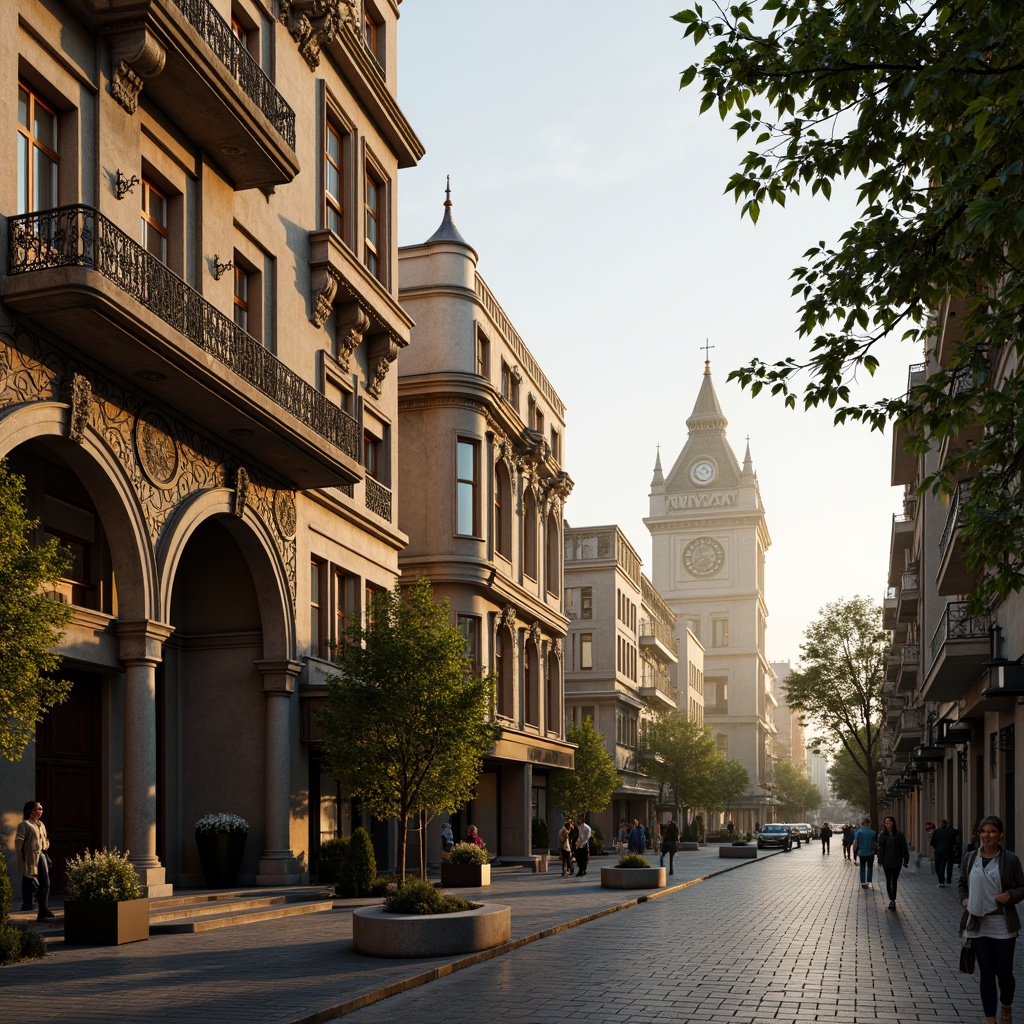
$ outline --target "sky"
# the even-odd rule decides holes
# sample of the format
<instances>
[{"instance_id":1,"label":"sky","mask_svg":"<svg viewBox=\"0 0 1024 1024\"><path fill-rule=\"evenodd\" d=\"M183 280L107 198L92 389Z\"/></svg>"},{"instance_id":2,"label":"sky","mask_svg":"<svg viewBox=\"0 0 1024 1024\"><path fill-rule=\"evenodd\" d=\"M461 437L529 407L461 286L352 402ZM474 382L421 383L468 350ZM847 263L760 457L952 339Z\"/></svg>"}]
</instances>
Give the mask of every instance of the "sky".
<instances>
[{"instance_id":1,"label":"sky","mask_svg":"<svg viewBox=\"0 0 1024 1024\"><path fill-rule=\"evenodd\" d=\"M769 361L803 353L789 277L806 250L819 240L835 241L854 218L853 188L836 188L831 201L806 197L764 210L755 227L723 189L746 150L714 110L700 117L698 86L679 91L679 73L697 57L672 17L684 0L517 0L404 0L399 10L399 104L427 150L418 167L401 171L398 187L400 246L424 242L441 222L446 174L451 176L454 222L479 255L478 270L567 406L564 464L575 484L564 513L571 526L618 524L650 571L649 493L658 444L666 474L686 440L688 418L700 387L708 341L714 385L728 422L728 437L741 462L748 434L772 542L766 561L769 660L798 662L804 631L827 602L862 594L881 602L886 586L892 513L901 507L900 490L890 487L891 437L855 424L834 428L829 410L789 411L767 394L754 399L725 377L755 356ZM858 401L903 393L916 350L895 341L881 351L877 375L857 382Z\"/></svg>"}]
</instances>

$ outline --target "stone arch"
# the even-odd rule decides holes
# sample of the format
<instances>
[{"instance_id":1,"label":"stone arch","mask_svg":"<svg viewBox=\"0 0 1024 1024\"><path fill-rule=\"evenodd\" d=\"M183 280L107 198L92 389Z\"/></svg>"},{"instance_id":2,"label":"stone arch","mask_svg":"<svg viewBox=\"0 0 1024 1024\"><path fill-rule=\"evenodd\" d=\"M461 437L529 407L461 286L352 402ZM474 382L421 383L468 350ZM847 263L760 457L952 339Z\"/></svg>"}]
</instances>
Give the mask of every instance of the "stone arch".
<instances>
[{"instance_id":1,"label":"stone arch","mask_svg":"<svg viewBox=\"0 0 1024 1024\"><path fill-rule=\"evenodd\" d=\"M28 441L39 440L54 448L75 472L91 496L108 536L111 557L117 580L118 618L132 620L160 620L165 609L160 600L156 560L141 506L131 482L115 455L94 430L86 427L80 444L67 439L66 432L68 405L56 402L38 402L28 405L16 406L0 412L0 459Z\"/></svg>"}]
</instances>

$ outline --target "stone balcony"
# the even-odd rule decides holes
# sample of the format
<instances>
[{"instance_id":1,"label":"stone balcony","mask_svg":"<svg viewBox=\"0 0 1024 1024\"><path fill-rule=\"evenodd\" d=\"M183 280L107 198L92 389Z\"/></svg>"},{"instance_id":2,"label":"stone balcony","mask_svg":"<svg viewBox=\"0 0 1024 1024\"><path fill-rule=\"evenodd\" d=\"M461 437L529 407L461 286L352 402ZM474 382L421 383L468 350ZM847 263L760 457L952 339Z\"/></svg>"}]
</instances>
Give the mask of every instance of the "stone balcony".
<instances>
[{"instance_id":1,"label":"stone balcony","mask_svg":"<svg viewBox=\"0 0 1024 1024\"><path fill-rule=\"evenodd\" d=\"M930 644L931 661L922 686L922 699L934 701L952 701L961 699L969 688L986 670L981 666L990 656L990 639L991 619L988 614L970 615L967 602L948 602L940 616Z\"/></svg>"},{"instance_id":2,"label":"stone balcony","mask_svg":"<svg viewBox=\"0 0 1024 1024\"><path fill-rule=\"evenodd\" d=\"M936 577L937 592L941 597L967 593L974 588L978 575L977 570L968 568L961 530L964 519L964 508L970 493L970 480L965 480L958 483L952 495L946 519L939 543L939 565Z\"/></svg>"}]
</instances>

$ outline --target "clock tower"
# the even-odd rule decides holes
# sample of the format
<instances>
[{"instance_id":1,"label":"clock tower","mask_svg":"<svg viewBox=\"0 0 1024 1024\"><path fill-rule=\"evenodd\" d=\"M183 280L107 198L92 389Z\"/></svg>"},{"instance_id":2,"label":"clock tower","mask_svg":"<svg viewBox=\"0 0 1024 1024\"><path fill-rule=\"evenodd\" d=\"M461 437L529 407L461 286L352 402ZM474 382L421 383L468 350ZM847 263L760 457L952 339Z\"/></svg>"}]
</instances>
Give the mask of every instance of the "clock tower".
<instances>
[{"instance_id":1,"label":"clock tower","mask_svg":"<svg viewBox=\"0 0 1024 1024\"><path fill-rule=\"evenodd\" d=\"M652 536L652 582L677 617L677 632L682 635L688 627L704 646L704 722L712 728L725 755L742 763L750 776L750 786L745 796L729 809L737 828L748 831L773 818L769 786L772 777L771 752L774 723L773 675L765 648L767 609L764 594L764 562L770 539L748 444L741 465L726 437L727 422L714 389L708 360L692 414L687 420L688 438L666 477L658 453L650 493L650 515L644 520Z\"/></svg>"}]
</instances>

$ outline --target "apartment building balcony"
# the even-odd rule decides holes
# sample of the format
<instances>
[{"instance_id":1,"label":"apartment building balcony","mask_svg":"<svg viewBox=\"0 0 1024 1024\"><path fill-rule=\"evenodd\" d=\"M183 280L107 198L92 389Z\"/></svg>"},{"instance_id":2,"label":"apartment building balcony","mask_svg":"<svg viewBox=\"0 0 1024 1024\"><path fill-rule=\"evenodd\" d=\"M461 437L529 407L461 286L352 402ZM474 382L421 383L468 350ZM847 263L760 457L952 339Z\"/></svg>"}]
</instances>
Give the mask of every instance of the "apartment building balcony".
<instances>
[{"instance_id":1,"label":"apartment building balcony","mask_svg":"<svg viewBox=\"0 0 1024 1024\"><path fill-rule=\"evenodd\" d=\"M938 467L942 470L951 454L969 449L982 439L984 432L984 425L973 413L973 409L967 408L972 417L953 434L943 437L939 446ZM955 374L947 390L952 398L964 399L970 405L970 396L988 386L988 377L986 372L973 372L968 368L963 368ZM970 471L962 466L960 472Z\"/></svg>"},{"instance_id":2,"label":"apartment building balcony","mask_svg":"<svg viewBox=\"0 0 1024 1024\"><path fill-rule=\"evenodd\" d=\"M891 473L891 482L893 486L913 484L917 476L919 455L905 450L910 437L908 429L899 423L895 423L893 430ZM909 367L908 376L907 393L926 379L927 367L924 362Z\"/></svg>"},{"instance_id":3,"label":"apartment building balcony","mask_svg":"<svg viewBox=\"0 0 1024 1024\"><path fill-rule=\"evenodd\" d=\"M902 713L907 704L907 698L899 696L889 696L886 703L886 722L889 724L897 724Z\"/></svg>"},{"instance_id":4,"label":"apartment building balcony","mask_svg":"<svg viewBox=\"0 0 1024 1024\"><path fill-rule=\"evenodd\" d=\"M958 483L952 495L946 519L939 543L939 566L936 576L937 592L941 597L966 593L973 589L978 575L977 570L968 568L961 530L964 520L964 508L970 494L970 479Z\"/></svg>"},{"instance_id":5,"label":"apartment building balcony","mask_svg":"<svg viewBox=\"0 0 1024 1024\"><path fill-rule=\"evenodd\" d=\"M899 645L895 645L887 651L884 669L884 681L887 683L897 684L901 657Z\"/></svg>"},{"instance_id":6,"label":"apartment building balcony","mask_svg":"<svg viewBox=\"0 0 1024 1024\"><path fill-rule=\"evenodd\" d=\"M887 588L883 601L883 629L892 630L896 628L898 620L898 589L894 585Z\"/></svg>"},{"instance_id":7,"label":"apartment building balcony","mask_svg":"<svg viewBox=\"0 0 1024 1024\"><path fill-rule=\"evenodd\" d=\"M889 575L888 582L890 586L898 586L902 575L906 570L914 544L916 528L917 499L905 500L903 513L893 513L890 548Z\"/></svg>"},{"instance_id":8,"label":"apartment building balcony","mask_svg":"<svg viewBox=\"0 0 1024 1024\"><path fill-rule=\"evenodd\" d=\"M298 173L295 113L222 16L207 0L66 0L85 22L107 39L112 53L112 95L132 113L142 90L169 116L173 123L212 157L236 190L258 187L269 188L292 181Z\"/></svg>"},{"instance_id":9,"label":"apartment building balcony","mask_svg":"<svg viewBox=\"0 0 1024 1024\"><path fill-rule=\"evenodd\" d=\"M918 643L904 643L900 651L900 662L897 679L897 685L899 690L912 693L918 683L920 663L919 648Z\"/></svg>"},{"instance_id":10,"label":"apartment building balcony","mask_svg":"<svg viewBox=\"0 0 1024 1024\"><path fill-rule=\"evenodd\" d=\"M392 491L373 477L368 475L365 478L365 504L368 510L387 521L392 523Z\"/></svg>"},{"instance_id":11,"label":"apartment building balcony","mask_svg":"<svg viewBox=\"0 0 1024 1024\"><path fill-rule=\"evenodd\" d=\"M905 707L902 711L894 729L893 742L893 754L908 753L922 741L924 723L921 709Z\"/></svg>"},{"instance_id":12,"label":"apartment building balcony","mask_svg":"<svg viewBox=\"0 0 1024 1024\"><path fill-rule=\"evenodd\" d=\"M991 618L988 614L969 615L967 602L948 602L942 613L930 643L931 663L923 682L922 695L923 700L940 701L959 700L984 671L982 665L989 658Z\"/></svg>"},{"instance_id":13,"label":"apartment building balcony","mask_svg":"<svg viewBox=\"0 0 1024 1024\"><path fill-rule=\"evenodd\" d=\"M642 619L638 625L638 641L641 648L655 648L660 654L663 660L673 663L678 663L678 643L670 628L663 623L653 619Z\"/></svg>"},{"instance_id":14,"label":"apartment building balcony","mask_svg":"<svg viewBox=\"0 0 1024 1024\"><path fill-rule=\"evenodd\" d=\"M222 437L297 488L350 484L362 480L360 424L330 401L121 230L89 206L75 205L13 218L8 221L9 267L0 289L7 305L128 379L144 381L149 393L213 434Z\"/></svg>"},{"instance_id":15,"label":"apartment building balcony","mask_svg":"<svg viewBox=\"0 0 1024 1024\"><path fill-rule=\"evenodd\" d=\"M672 711L677 709L677 697L675 691L666 675L648 672L642 672L640 678L639 693L655 711Z\"/></svg>"},{"instance_id":16,"label":"apartment building balcony","mask_svg":"<svg viewBox=\"0 0 1024 1024\"><path fill-rule=\"evenodd\" d=\"M914 568L904 571L901 576L898 598L897 620L903 622L911 622L916 621L918 611L920 586L918 569Z\"/></svg>"}]
</instances>

